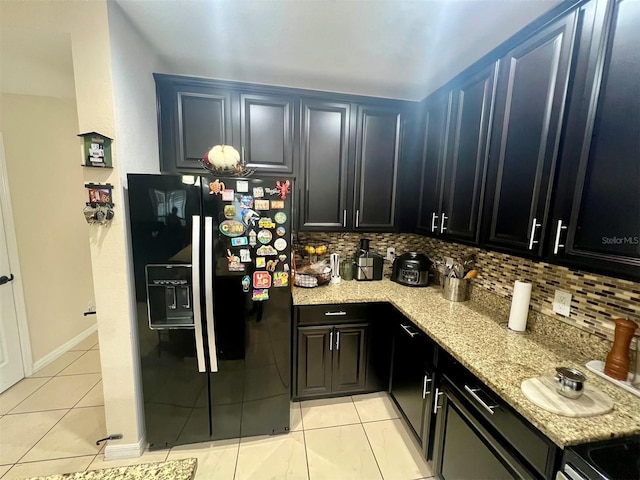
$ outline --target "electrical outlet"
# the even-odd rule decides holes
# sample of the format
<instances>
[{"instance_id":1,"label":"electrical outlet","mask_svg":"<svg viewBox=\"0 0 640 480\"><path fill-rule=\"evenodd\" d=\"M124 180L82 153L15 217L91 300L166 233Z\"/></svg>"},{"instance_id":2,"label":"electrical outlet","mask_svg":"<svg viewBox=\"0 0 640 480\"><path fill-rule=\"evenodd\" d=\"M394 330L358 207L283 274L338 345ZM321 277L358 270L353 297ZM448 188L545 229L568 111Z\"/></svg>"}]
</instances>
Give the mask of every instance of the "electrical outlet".
<instances>
[{"instance_id":1,"label":"electrical outlet","mask_svg":"<svg viewBox=\"0 0 640 480\"><path fill-rule=\"evenodd\" d=\"M395 259L395 248L393 247L387 247L386 254L386 258L387 260L392 261Z\"/></svg>"},{"instance_id":2,"label":"electrical outlet","mask_svg":"<svg viewBox=\"0 0 640 480\"><path fill-rule=\"evenodd\" d=\"M553 311L561 315L568 317L570 316L570 308L572 297L571 293L564 291L560 290L556 290L553 303Z\"/></svg>"}]
</instances>

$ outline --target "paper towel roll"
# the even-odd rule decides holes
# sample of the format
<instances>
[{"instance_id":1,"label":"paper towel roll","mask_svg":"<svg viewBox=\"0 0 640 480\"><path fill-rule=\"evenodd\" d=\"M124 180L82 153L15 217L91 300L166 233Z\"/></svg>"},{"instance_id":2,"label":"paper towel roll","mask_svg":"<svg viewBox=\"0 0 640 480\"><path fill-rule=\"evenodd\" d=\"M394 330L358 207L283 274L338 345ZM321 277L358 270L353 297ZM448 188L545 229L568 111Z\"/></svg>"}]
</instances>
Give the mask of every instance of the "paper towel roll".
<instances>
[{"instance_id":1,"label":"paper towel roll","mask_svg":"<svg viewBox=\"0 0 640 480\"><path fill-rule=\"evenodd\" d=\"M526 327L529 308L529 304L531 295L532 285L526 282L516 281L514 285L512 302L511 307L508 325L508 328L515 331L525 331Z\"/></svg>"}]
</instances>

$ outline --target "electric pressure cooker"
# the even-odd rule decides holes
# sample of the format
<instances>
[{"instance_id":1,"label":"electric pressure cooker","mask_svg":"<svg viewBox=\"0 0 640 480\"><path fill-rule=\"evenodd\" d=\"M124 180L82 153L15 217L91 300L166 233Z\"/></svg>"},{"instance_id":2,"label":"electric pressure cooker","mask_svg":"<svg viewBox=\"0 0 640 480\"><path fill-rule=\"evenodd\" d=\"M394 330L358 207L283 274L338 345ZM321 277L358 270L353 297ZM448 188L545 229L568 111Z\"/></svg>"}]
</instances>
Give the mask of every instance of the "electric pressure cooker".
<instances>
[{"instance_id":1,"label":"electric pressure cooker","mask_svg":"<svg viewBox=\"0 0 640 480\"><path fill-rule=\"evenodd\" d=\"M430 259L423 254L415 252L409 252L399 256L394 260L391 280L404 285L411 286L427 286L429 282L429 271L433 263Z\"/></svg>"}]
</instances>

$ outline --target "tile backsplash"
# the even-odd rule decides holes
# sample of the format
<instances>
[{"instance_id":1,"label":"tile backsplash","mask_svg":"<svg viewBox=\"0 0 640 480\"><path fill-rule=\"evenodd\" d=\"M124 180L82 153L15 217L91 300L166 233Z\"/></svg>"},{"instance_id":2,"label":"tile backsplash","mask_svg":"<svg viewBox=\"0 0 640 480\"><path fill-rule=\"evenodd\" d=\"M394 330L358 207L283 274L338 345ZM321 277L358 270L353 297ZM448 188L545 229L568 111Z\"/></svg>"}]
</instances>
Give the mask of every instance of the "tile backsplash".
<instances>
[{"instance_id":1,"label":"tile backsplash","mask_svg":"<svg viewBox=\"0 0 640 480\"><path fill-rule=\"evenodd\" d=\"M476 266L480 272L475 285L503 297L510 298L515 280L532 282L531 309L605 339L613 341L615 325L613 319L621 317L630 319L640 324L640 283L590 273L510 255L412 234L372 233L361 234L348 233L299 232L295 234L294 247L298 253L302 251L301 246L308 244L315 245L326 244L329 252L338 252L344 258L353 256L359 245L360 238L370 238L370 249L384 256L387 247L395 247L397 255L410 251L425 253L431 259L441 259L446 256L460 258L471 253L476 254ZM556 288L572 294L570 318L553 313L552 304ZM390 275L390 264L386 262L385 273Z\"/></svg>"}]
</instances>

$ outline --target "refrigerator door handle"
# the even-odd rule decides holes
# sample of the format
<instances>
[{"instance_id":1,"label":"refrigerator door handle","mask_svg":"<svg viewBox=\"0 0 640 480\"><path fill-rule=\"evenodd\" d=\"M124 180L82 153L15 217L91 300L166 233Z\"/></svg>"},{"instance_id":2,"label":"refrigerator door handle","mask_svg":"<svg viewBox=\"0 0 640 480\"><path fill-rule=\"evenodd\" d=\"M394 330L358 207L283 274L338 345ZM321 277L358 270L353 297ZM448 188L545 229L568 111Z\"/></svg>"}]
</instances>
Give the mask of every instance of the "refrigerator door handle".
<instances>
[{"instance_id":1,"label":"refrigerator door handle","mask_svg":"<svg viewBox=\"0 0 640 480\"><path fill-rule=\"evenodd\" d=\"M192 216L192 271L193 313L198 372L206 372L202 325L200 297L200 220L200 216Z\"/></svg>"},{"instance_id":2,"label":"refrigerator door handle","mask_svg":"<svg viewBox=\"0 0 640 480\"><path fill-rule=\"evenodd\" d=\"M213 272L213 221L212 217L205 217L204 247L205 257L205 263L204 267L205 277L205 303L208 341L211 372L218 372L218 366L216 342L214 317L213 298L214 291Z\"/></svg>"}]
</instances>

